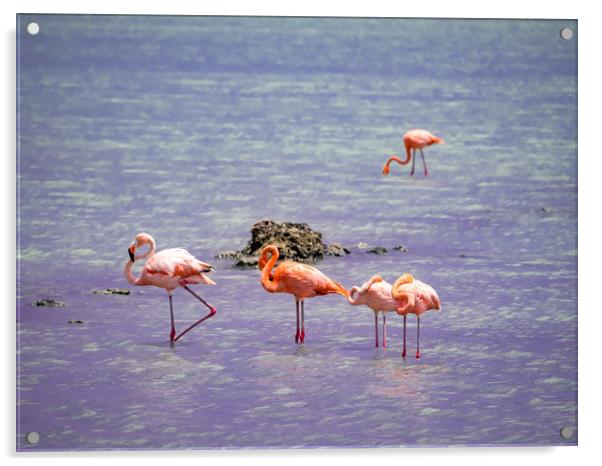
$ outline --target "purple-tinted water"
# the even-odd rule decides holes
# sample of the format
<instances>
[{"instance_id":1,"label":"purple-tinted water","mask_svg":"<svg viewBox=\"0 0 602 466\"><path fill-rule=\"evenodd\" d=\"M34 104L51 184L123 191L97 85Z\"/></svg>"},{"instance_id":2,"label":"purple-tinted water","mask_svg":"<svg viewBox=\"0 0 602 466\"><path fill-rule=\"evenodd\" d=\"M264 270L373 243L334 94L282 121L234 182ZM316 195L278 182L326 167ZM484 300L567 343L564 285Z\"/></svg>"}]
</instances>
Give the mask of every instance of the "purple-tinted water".
<instances>
[{"instance_id":1,"label":"purple-tinted water","mask_svg":"<svg viewBox=\"0 0 602 466\"><path fill-rule=\"evenodd\" d=\"M473 21L37 16L19 16L19 171L18 396L17 449L204 448L512 444L576 444L559 436L561 426L576 428L577 393L576 98L576 41L562 41L558 30L577 23L562 21ZM306 222L324 233L327 242L409 247L409 252L376 256L356 249L345 258L327 258L317 266L345 286L362 283L377 272L390 281L408 271L438 290L444 309L424 316L421 327L422 360L400 358L402 319L394 315L388 319L389 349L373 349L373 315L367 308L351 307L338 295L306 302L307 344L294 345L294 302L289 295L268 295L260 286L257 270L237 270L213 255L245 245L250 226L263 217ZM140 230L153 234L160 248L181 246L215 265L215 287L196 287L219 311L215 317L170 348L168 299L162 289L136 288L130 296L95 296L93 289L128 286L122 275L129 243ZM424 126L447 142L425 150L430 176L409 178L409 167L393 166L391 177L380 175L386 156L401 151L404 130ZM181 328L205 311L187 292L175 293L176 317ZM36 308L29 303L45 296L67 302L64 308ZM38 36L25 34L26 25L34 19L41 25ZM30 431L40 432L40 442L32 447L23 438ZM409 317L409 348L415 344L415 319ZM69 319L83 319L84 325L67 325Z\"/></svg>"}]
</instances>

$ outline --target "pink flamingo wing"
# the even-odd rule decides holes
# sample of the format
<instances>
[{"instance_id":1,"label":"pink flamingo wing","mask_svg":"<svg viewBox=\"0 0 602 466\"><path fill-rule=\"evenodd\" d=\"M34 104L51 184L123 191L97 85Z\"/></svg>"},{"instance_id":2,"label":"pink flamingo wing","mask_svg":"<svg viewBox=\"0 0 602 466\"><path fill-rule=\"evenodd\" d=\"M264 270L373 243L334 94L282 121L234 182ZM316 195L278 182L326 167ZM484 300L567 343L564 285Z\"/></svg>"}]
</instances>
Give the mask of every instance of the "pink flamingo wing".
<instances>
[{"instance_id":1,"label":"pink flamingo wing","mask_svg":"<svg viewBox=\"0 0 602 466\"><path fill-rule=\"evenodd\" d=\"M212 267L208 264L201 262L184 249L180 248L174 248L161 251L152 256L147 263L145 267L146 272L152 274L162 274L176 277L185 278L200 274L203 272L209 272Z\"/></svg>"},{"instance_id":2,"label":"pink flamingo wing","mask_svg":"<svg viewBox=\"0 0 602 466\"><path fill-rule=\"evenodd\" d=\"M315 268L305 264L287 261L280 264L276 271L276 278L284 284L288 291L298 296L307 297L332 293L342 293L343 287L335 283L324 274Z\"/></svg>"}]
</instances>

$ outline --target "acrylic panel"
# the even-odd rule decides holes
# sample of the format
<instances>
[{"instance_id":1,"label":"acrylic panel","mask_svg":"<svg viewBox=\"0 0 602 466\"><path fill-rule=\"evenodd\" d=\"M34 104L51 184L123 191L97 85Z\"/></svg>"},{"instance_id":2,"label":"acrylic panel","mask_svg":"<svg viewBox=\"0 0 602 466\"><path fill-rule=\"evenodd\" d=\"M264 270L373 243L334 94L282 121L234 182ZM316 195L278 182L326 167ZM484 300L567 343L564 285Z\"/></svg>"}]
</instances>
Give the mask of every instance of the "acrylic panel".
<instances>
[{"instance_id":1,"label":"acrylic panel","mask_svg":"<svg viewBox=\"0 0 602 466\"><path fill-rule=\"evenodd\" d=\"M17 15L17 450L58 450L367 447L477 445L577 445L577 20L520 20L42 15ZM299 264L258 262L258 253L270 242ZM138 259L150 246L142 231L153 236L158 250L186 248ZM377 312L357 301L374 294L390 307ZM280 236L260 237L264 227L281 228ZM173 289L174 335L167 289ZM207 319L178 339L188 326L206 315ZM262 219L308 225L275 225ZM405 321L407 349L403 355Z\"/></svg>"}]
</instances>

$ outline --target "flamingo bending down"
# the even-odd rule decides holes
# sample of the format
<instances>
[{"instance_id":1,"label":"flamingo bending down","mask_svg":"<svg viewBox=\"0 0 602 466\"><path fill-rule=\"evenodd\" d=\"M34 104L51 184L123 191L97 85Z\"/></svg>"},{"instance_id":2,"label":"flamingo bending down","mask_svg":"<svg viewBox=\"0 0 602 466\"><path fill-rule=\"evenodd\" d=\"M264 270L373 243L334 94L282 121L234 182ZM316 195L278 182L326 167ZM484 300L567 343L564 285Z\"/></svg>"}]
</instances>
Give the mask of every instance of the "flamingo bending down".
<instances>
[{"instance_id":1,"label":"flamingo bending down","mask_svg":"<svg viewBox=\"0 0 602 466\"><path fill-rule=\"evenodd\" d=\"M417 315L417 341L416 358L420 358L419 344L420 328L420 316L425 312L429 310L441 310L439 298L435 290L430 286L425 283L414 279L412 275L406 273L397 279L392 288L392 296L397 302L397 307L396 312L403 316L404 320L402 357L406 357L406 318L408 313L412 313Z\"/></svg>"},{"instance_id":2,"label":"flamingo bending down","mask_svg":"<svg viewBox=\"0 0 602 466\"><path fill-rule=\"evenodd\" d=\"M392 294L392 286L378 275L374 275L370 280L365 283L360 287L354 285L349 291L348 302L353 305L365 305L371 308L374 313L375 335L375 347L379 348L378 313L381 312L383 316L383 348L386 348L386 313L397 309L397 303Z\"/></svg>"},{"instance_id":3,"label":"flamingo bending down","mask_svg":"<svg viewBox=\"0 0 602 466\"><path fill-rule=\"evenodd\" d=\"M394 161L400 164L404 165L409 163L410 159L412 159L412 169L410 175L413 176L415 168L416 149L420 150L421 155L424 168L424 175L428 176L428 171L422 149L427 146L435 144L444 144L443 139L439 138L428 131L420 129L412 129L404 134L403 140L406 151L406 159L402 161L398 156L391 156L387 161L383 168L383 175L388 175L390 170L390 164ZM413 150L413 158L411 154L411 150Z\"/></svg>"},{"instance_id":4,"label":"flamingo bending down","mask_svg":"<svg viewBox=\"0 0 602 466\"><path fill-rule=\"evenodd\" d=\"M128 251L130 259L125 266L125 275L129 283L136 286L154 286L165 289L169 297L171 320L170 342L175 342L185 334L205 320L215 315L217 310L190 289L188 285L203 283L209 285L216 285L213 281L204 275L212 270L213 266L197 259L184 249L180 248L168 249L155 253L155 241L151 236L145 233L139 233L130 245ZM202 303L210 309L209 313L176 336L172 292L179 287L183 287ZM135 261L146 259L140 275L136 277L132 274L131 269ZM136 249L149 244L149 250L143 254L135 255Z\"/></svg>"},{"instance_id":5,"label":"flamingo bending down","mask_svg":"<svg viewBox=\"0 0 602 466\"><path fill-rule=\"evenodd\" d=\"M271 293L288 293L294 295L296 304L297 327L295 338L295 343L304 343L305 334L304 319L304 299L334 293L347 296L348 292L343 286L329 278L317 269L308 265L288 260L281 262L277 267L273 269L279 257L279 252L277 246L269 245L263 248L260 254L258 266L261 271L261 284L265 290Z\"/></svg>"}]
</instances>

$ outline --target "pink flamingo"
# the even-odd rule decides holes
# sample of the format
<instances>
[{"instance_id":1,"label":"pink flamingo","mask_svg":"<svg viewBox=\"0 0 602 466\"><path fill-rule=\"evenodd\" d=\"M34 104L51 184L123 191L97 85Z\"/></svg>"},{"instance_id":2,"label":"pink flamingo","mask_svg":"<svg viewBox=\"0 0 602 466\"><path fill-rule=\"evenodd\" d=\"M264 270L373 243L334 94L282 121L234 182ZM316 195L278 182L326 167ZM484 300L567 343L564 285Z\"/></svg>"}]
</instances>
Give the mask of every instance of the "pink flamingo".
<instances>
[{"instance_id":1,"label":"pink flamingo","mask_svg":"<svg viewBox=\"0 0 602 466\"><path fill-rule=\"evenodd\" d=\"M392 286L378 275L374 275L370 280L365 283L360 287L354 286L349 290L349 294L347 298L348 302L353 305L365 305L371 308L374 313L375 335L375 347L379 348L378 313L381 312L383 317L383 348L386 348L386 313L397 310L398 305L392 294Z\"/></svg>"},{"instance_id":2,"label":"pink flamingo","mask_svg":"<svg viewBox=\"0 0 602 466\"><path fill-rule=\"evenodd\" d=\"M209 285L216 285L213 281L204 275L213 269L212 265L200 261L183 248L168 249L155 253L155 241L149 234L139 233L130 245L128 251L130 259L126 264L124 272L129 283L136 286L155 286L166 290L169 298L171 318L170 342L175 342L189 331L207 319L215 315L217 310L190 289L188 285L203 283ZM172 292L179 287L183 287L202 303L210 309L209 313L176 336ZM146 259L140 275L136 277L132 274L131 269L135 261ZM145 245L149 245L149 249L146 253L135 255L136 250Z\"/></svg>"},{"instance_id":3,"label":"pink flamingo","mask_svg":"<svg viewBox=\"0 0 602 466\"><path fill-rule=\"evenodd\" d=\"M288 260L282 262L274 269L276 263L279 257L279 249L273 245L268 245L263 248L260 254L258 266L261 271L261 284L265 290L271 293L288 293L294 295L296 304L297 327L295 338L295 343L304 343L305 334L304 317L304 299L334 293L347 296L348 292L343 286L329 278L317 269L308 265Z\"/></svg>"},{"instance_id":4,"label":"pink flamingo","mask_svg":"<svg viewBox=\"0 0 602 466\"><path fill-rule=\"evenodd\" d=\"M412 159L412 168L410 176L413 176L415 168L416 149L420 150L421 155L424 168L424 175L428 176L428 171L422 149L427 146L435 144L444 144L444 140L423 129L412 129L404 134L403 140L406 151L406 159L402 161L398 156L391 156L387 161L383 168L383 175L388 175L390 170L390 164L394 161L400 164L404 165L409 163L410 159ZM413 156L412 158L411 151L413 149Z\"/></svg>"},{"instance_id":5,"label":"pink flamingo","mask_svg":"<svg viewBox=\"0 0 602 466\"><path fill-rule=\"evenodd\" d=\"M397 307L396 312L403 316L404 320L402 357L406 357L406 318L408 313L412 313L417 315L417 343L416 358L420 358L419 344L420 328L420 316L425 312L429 310L441 310L439 298L435 290L430 286L425 283L414 279L412 275L406 273L396 280L392 287L392 296L397 302Z\"/></svg>"}]
</instances>

